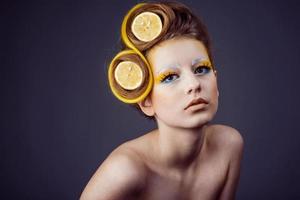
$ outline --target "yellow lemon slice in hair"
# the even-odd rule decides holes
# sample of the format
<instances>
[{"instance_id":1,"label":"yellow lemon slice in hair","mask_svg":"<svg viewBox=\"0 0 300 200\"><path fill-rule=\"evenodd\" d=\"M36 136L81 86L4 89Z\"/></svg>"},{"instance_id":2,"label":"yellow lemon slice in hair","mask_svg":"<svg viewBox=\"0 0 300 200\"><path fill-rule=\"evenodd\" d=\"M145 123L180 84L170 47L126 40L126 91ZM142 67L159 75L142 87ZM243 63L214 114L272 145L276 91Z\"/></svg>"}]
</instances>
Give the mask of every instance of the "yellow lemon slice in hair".
<instances>
[{"instance_id":1,"label":"yellow lemon slice in hair","mask_svg":"<svg viewBox=\"0 0 300 200\"><path fill-rule=\"evenodd\" d=\"M115 70L114 75L116 82L123 88L127 90L133 90L137 88L142 84L143 80L143 73L140 67L140 66L133 62L129 61L121 61L117 66Z\"/></svg>"},{"instance_id":2,"label":"yellow lemon slice in hair","mask_svg":"<svg viewBox=\"0 0 300 200\"><path fill-rule=\"evenodd\" d=\"M131 30L134 35L140 40L146 42L147 42L151 41L157 37L158 37L162 30L162 22L159 16L156 14L152 12L143 12L135 17L131 25Z\"/></svg>"}]
</instances>

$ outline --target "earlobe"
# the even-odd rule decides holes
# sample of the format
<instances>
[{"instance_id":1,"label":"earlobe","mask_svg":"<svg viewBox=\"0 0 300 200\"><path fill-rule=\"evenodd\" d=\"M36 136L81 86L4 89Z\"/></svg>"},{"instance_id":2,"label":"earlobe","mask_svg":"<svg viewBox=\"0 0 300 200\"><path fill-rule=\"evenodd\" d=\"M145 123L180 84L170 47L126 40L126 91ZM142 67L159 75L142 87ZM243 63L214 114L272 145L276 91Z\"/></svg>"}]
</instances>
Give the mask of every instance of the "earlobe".
<instances>
[{"instance_id":1,"label":"earlobe","mask_svg":"<svg viewBox=\"0 0 300 200\"><path fill-rule=\"evenodd\" d=\"M154 116L154 110L152 104L151 98L149 96L147 97L143 100L140 102L138 102L138 104L140 108L143 112L145 115L150 116Z\"/></svg>"}]
</instances>

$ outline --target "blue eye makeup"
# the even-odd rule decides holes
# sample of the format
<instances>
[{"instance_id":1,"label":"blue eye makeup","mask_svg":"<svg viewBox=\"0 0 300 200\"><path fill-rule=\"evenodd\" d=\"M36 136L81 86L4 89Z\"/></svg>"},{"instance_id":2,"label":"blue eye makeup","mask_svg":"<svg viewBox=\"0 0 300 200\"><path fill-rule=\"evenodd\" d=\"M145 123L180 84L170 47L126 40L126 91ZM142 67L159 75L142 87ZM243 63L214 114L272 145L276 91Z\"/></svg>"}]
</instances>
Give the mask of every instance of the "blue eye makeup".
<instances>
[{"instance_id":1,"label":"blue eye makeup","mask_svg":"<svg viewBox=\"0 0 300 200\"><path fill-rule=\"evenodd\" d=\"M155 78L155 82L158 84L159 83L170 83L178 79L179 77L179 73L176 71L178 70L167 70L167 71L160 74ZM193 68L193 73L197 75L197 76L201 76L207 74L212 70L212 66L210 62L211 61L205 60L201 60L200 62L196 63L195 64Z\"/></svg>"},{"instance_id":2,"label":"blue eye makeup","mask_svg":"<svg viewBox=\"0 0 300 200\"><path fill-rule=\"evenodd\" d=\"M179 76L176 72L170 71L168 72L166 72L161 74L156 78L156 82L159 83L168 83L173 81L177 79Z\"/></svg>"},{"instance_id":3,"label":"blue eye makeup","mask_svg":"<svg viewBox=\"0 0 300 200\"><path fill-rule=\"evenodd\" d=\"M196 74L203 75L209 73L211 69L211 67L205 66L200 66L196 68L195 71Z\"/></svg>"},{"instance_id":4,"label":"blue eye makeup","mask_svg":"<svg viewBox=\"0 0 300 200\"><path fill-rule=\"evenodd\" d=\"M194 71L197 74L202 75L206 74L210 72L212 68L212 66L210 62L206 60L202 60L199 64L198 62L198 65L195 66L197 66Z\"/></svg>"}]
</instances>

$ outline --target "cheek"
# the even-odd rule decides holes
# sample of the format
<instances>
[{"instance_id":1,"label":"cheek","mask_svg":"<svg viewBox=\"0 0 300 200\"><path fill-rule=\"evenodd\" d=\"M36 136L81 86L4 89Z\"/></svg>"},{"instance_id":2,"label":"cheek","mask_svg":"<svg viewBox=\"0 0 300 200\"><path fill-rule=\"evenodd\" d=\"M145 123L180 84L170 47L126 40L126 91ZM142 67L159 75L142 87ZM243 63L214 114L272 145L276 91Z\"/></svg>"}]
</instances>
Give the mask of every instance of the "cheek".
<instances>
[{"instance_id":1,"label":"cheek","mask_svg":"<svg viewBox=\"0 0 300 200\"><path fill-rule=\"evenodd\" d=\"M213 102L213 103L217 108L218 106L218 96L219 96L218 92L218 88L216 82L212 85L211 92L211 102Z\"/></svg>"},{"instance_id":2,"label":"cheek","mask_svg":"<svg viewBox=\"0 0 300 200\"><path fill-rule=\"evenodd\" d=\"M211 80L207 82L205 94L209 101L208 113L207 111L209 121L212 120L216 113L218 109L218 89L217 85L216 80L212 79Z\"/></svg>"},{"instance_id":3,"label":"cheek","mask_svg":"<svg viewBox=\"0 0 300 200\"><path fill-rule=\"evenodd\" d=\"M218 96L218 88L216 84L215 84L213 88L212 89L212 93L215 99L216 98L217 100Z\"/></svg>"},{"instance_id":4,"label":"cheek","mask_svg":"<svg viewBox=\"0 0 300 200\"><path fill-rule=\"evenodd\" d=\"M210 101L214 102L218 102L218 90L217 83L215 78L214 78L208 82L207 83L208 93L210 100Z\"/></svg>"},{"instance_id":5,"label":"cheek","mask_svg":"<svg viewBox=\"0 0 300 200\"><path fill-rule=\"evenodd\" d=\"M156 112L172 112L173 108L177 106L176 103L177 102L176 99L178 99L175 94L168 90L168 88L153 88L152 97L151 95L153 106Z\"/></svg>"}]
</instances>

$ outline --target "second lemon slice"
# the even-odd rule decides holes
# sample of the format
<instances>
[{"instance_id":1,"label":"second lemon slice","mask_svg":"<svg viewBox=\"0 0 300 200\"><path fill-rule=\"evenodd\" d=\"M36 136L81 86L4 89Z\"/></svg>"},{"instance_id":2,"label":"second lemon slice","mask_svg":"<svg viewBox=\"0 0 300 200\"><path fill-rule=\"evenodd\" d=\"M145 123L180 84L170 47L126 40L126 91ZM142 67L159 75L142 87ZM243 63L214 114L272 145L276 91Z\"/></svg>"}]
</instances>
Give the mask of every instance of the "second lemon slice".
<instances>
[{"instance_id":1,"label":"second lemon slice","mask_svg":"<svg viewBox=\"0 0 300 200\"><path fill-rule=\"evenodd\" d=\"M131 30L134 35L140 40L146 42L147 42L151 41L157 37L158 37L162 30L162 22L159 16L156 14L152 12L143 12L135 17L131 25Z\"/></svg>"},{"instance_id":2,"label":"second lemon slice","mask_svg":"<svg viewBox=\"0 0 300 200\"><path fill-rule=\"evenodd\" d=\"M127 90L133 90L137 88L142 84L143 80L143 73L140 67L140 66L133 62L129 61L123 61L119 63L116 68L114 74L115 79L119 85L123 88Z\"/></svg>"}]
</instances>

